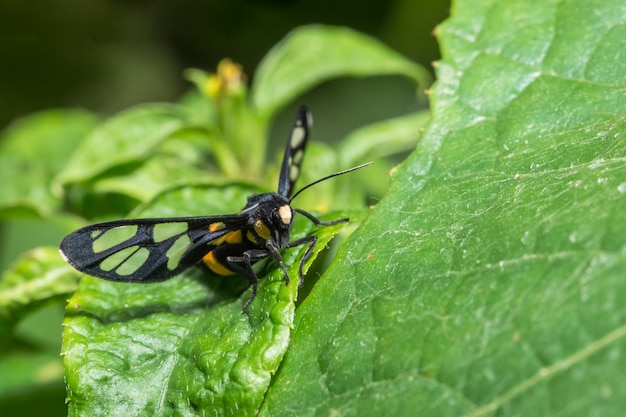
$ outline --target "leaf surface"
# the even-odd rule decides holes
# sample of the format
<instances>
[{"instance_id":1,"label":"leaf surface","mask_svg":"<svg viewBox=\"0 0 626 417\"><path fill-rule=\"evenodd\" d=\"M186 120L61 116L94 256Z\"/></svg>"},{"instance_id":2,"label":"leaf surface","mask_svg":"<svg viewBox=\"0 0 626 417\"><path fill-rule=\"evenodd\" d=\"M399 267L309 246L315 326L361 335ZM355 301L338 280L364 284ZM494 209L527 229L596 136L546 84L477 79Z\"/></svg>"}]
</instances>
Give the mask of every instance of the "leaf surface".
<instances>
[{"instance_id":1,"label":"leaf surface","mask_svg":"<svg viewBox=\"0 0 626 417\"><path fill-rule=\"evenodd\" d=\"M114 283L89 277L84 278L78 290L70 300L66 312L64 340L64 352L71 415L110 416L142 413L157 416L214 414L219 415L253 415L259 407L265 392L288 346L293 321L297 288L297 268L303 248L285 251L283 256L292 279L287 287L281 271L272 261L261 267L258 295L245 313L241 309L250 294L244 278L232 277L217 277L200 268L195 268L163 283L148 285ZM233 202L239 205L253 191L240 185L227 185L223 187L187 186L164 193L140 213L147 217L166 217L199 214L236 212ZM314 257L339 229L342 225L317 229L315 233L319 238ZM293 239L303 236L311 229L310 222L299 222L294 231Z\"/></svg>"},{"instance_id":2,"label":"leaf surface","mask_svg":"<svg viewBox=\"0 0 626 417\"><path fill-rule=\"evenodd\" d=\"M348 76L403 75L415 80L418 84L425 85L429 78L426 70L375 40L352 30L345 28L320 25L311 25L296 29L269 52L259 66L254 78L252 99L255 107L262 114L274 114L293 99L323 82L333 78Z\"/></svg>"},{"instance_id":3,"label":"leaf surface","mask_svg":"<svg viewBox=\"0 0 626 417\"><path fill-rule=\"evenodd\" d=\"M23 317L41 307L55 300L59 301L63 300L74 291L77 285L79 274L67 265L60 257L57 248L44 247L36 249L26 253L9 267L0 280L0 341L11 333L15 324Z\"/></svg>"},{"instance_id":4,"label":"leaf surface","mask_svg":"<svg viewBox=\"0 0 626 417\"><path fill-rule=\"evenodd\" d=\"M80 144L63 170L55 180L63 185L89 180L109 169L126 164L143 162L162 142L182 128L186 127L194 121L194 115L192 111L182 106L171 104L155 104L140 106L121 112L102 124L85 139Z\"/></svg>"},{"instance_id":5,"label":"leaf surface","mask_svg":"<svg viewBox=\"0 0 626 417\"><path fill-rule=\"evenodd\" d=\"M626 354L626 123L625 66L621 57L626 37L623 3L616 1L594 2L456 1L452 17L437 30L444 58L437 66L438 80L432 91L432 120L415 152L394 173L391 190L340 251L338 259L298 310L293 342L264 402L260 415L340 415L344 416L415 415L621 415L626 404Z\"/></svg>"}]
</instances>

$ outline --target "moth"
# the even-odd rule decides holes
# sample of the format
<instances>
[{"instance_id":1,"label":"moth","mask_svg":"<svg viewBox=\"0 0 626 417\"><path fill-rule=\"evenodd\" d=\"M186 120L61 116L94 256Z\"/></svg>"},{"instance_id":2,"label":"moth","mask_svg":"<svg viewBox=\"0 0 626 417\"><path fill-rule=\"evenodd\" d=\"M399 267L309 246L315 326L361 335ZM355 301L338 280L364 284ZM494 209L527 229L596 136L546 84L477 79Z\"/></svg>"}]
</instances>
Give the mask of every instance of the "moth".
<instances>
[{"instance_id":1,"label":"moth","mask_svg":"<svg viewBox=\"0 0 626 417\"><path fill-rule=\"evenodd\" d=\"M67 235L60 244L60 255L73 267L83 273L111 281L134 283L152 283L167 280L202 261L213 273L224 276L238 274L248 279L252 291L250 297L244 305L244 311L255 298L259 279L252 266L260 260L272 256L281 267L288 285L289 275L280 250L306 245L306 249L298 267L299 285L303 283L303 267L313 252L318 238L311 235L292 241L290 235L296 214L300 214L319 226L327 226L350 221L346 218L330 221L322 221L309 212L292 206L293 199L307 188L326 180L359 169L371 164L367 163L329 175L307 185L294 194L294 186L299 177L312 124L312 118L308 109L303 106L299 110L285 150L280 172L277 192L250 195L243 209L236 214L171 218L157 218L118 220L88 225Z\"/></svg>"}]
</instances>

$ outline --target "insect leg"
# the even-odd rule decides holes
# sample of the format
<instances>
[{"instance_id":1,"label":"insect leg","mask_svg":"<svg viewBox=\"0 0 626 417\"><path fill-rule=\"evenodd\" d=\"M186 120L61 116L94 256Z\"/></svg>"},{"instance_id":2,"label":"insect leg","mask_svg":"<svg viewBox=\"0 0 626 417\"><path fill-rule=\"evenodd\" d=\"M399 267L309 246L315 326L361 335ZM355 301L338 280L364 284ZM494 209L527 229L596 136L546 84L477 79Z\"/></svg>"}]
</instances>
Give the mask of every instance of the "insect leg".
<instances>
[{"instance_id":1,"label":"insect leg","mask_svg":"<svg viewBox=\"0 0 626 417\"><path fill-rule=\"evenodd\" d=\"M317 241L317 236L307 236L290 243L288 247L291 248L305 244L309 243L309 244L301 260L298 271L299 277L299 284L300 288L304 283L303 270L304 265L308 260L312 254L313 249Z\"/></svg>"},{"instance_id":2,"label":"insect leg","mask_svg":"<svg viewBox=\"0 0 626 417\"><path fill-rule=\"evenodd\" d=\"M305 244L309 244L303 256L299 266L299 286L302 286L304 282L303 271L304 264L307 262L311 255L317 241L317 237L313 236L308 236L289 243L288 247L292 248L293 247ZM304 210L298 208L294 208L294 211L301 214L316 225L327 226L348 222L350 218L344 218L332 221L324 221L320 220L312 214Z\"/></svg>"},{"instance_id":3,"label":"insect leg","mask_svg":"<svg viewBox=\"0 0 626 417\"><path fill-rule=\"evenodd\" d=\"M285 278L285 284L288 285L289 283L289 277L288 272L278 248L273 240L270 240L266 241L266 247L282 268Z\"/></svg>"},{"instance_id":4,"label":"insect leg","mask_svg":"<svg viewBox=\"0 0 626 417\"><path fill-rule=\"evenodd\" d=\"M256 297L257 290L257 286L259 279L252 267L252 264L259 260L264 258L268 255L268 251L263 249L251 249L244 252L242 256L227 256L226 260L232 269L239 274L247 278L252 289L252 293L250 297L242 307L245 312L247 308Z\"/></svg>"}]
</instances>

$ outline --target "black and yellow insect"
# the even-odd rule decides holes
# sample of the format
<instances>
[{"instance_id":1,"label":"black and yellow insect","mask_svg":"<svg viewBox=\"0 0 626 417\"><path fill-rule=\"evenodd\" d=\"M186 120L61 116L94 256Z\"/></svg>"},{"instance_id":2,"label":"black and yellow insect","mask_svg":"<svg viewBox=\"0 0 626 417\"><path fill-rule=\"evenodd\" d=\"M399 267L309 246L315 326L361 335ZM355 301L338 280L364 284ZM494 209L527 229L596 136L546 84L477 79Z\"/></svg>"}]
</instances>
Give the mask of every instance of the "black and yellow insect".
<instances>
[{"instance_id":1,"label":"black and yellow insect","mask_svg":"<svg viewBox=\"0 0 626 417\"><path fill-rule=\"evenodd\" d=\"M300 213L317 225L331 225L348 221L347 218L326 222L320 220L310 213L291 206L292 200L303 190L322 181L361 168L369 163L327 176L304 187L294 194L294 186L299 176L311 126L311 115L303 106L299 111L286 148L281 168L277 192L254 195L250 196L245 207L238 213L233 215L119 220L93 224L77 230L65 237L60 245L60 253L69 264L81 272L108 280L135 283L153 283L169 279L201 261L214 273L225 276L239 274L247 278L253 291L244 308L248 306L256 296L258 277L252 267L254 263L271 255L279 263L288 284L289 276L279 250L308 244L299 266L299 280L303 283L303 266L312 254L317 238L311 235L290 242L290 232L296 213Z\"/></svg>"}]
</instances>

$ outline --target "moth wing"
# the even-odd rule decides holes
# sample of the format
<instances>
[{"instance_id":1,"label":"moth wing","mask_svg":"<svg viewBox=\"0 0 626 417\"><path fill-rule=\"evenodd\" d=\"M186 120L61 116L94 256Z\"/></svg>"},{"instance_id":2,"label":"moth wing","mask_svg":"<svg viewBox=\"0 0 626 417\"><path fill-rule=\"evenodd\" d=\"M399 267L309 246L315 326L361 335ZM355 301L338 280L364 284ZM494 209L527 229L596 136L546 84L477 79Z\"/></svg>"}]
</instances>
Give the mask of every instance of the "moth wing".
<instances>
[{"instance_id":1,"label":"moth wing","mask_svg":"<svg viewBox=\"0 0 626 417\"><path fill-rule=\"evenodd\" d=\"M224 216L205 216L201 217L124 220L93 224L77 230L64 238L59 249L63 258L75 268L83 273L112 281L148 283L166 280L178 274L199 262L207 253L219 244L216 240L243 226L244 220L235 214Z\"/></svg>"},{"instance_id":2,"label":"moth wing","mask_svg":"<svg viewBox=\"0 0 626 417\"><path fill-rule=\"evenodd\" d=\"M278 188L278 193L286 197L290 197L294 190L294 186L299 176L306 146L309 138L312 125L312 117L309 111L305 106L301 106L299 110L286 147L281 167Z\"/></svg>"}]
</instances>

